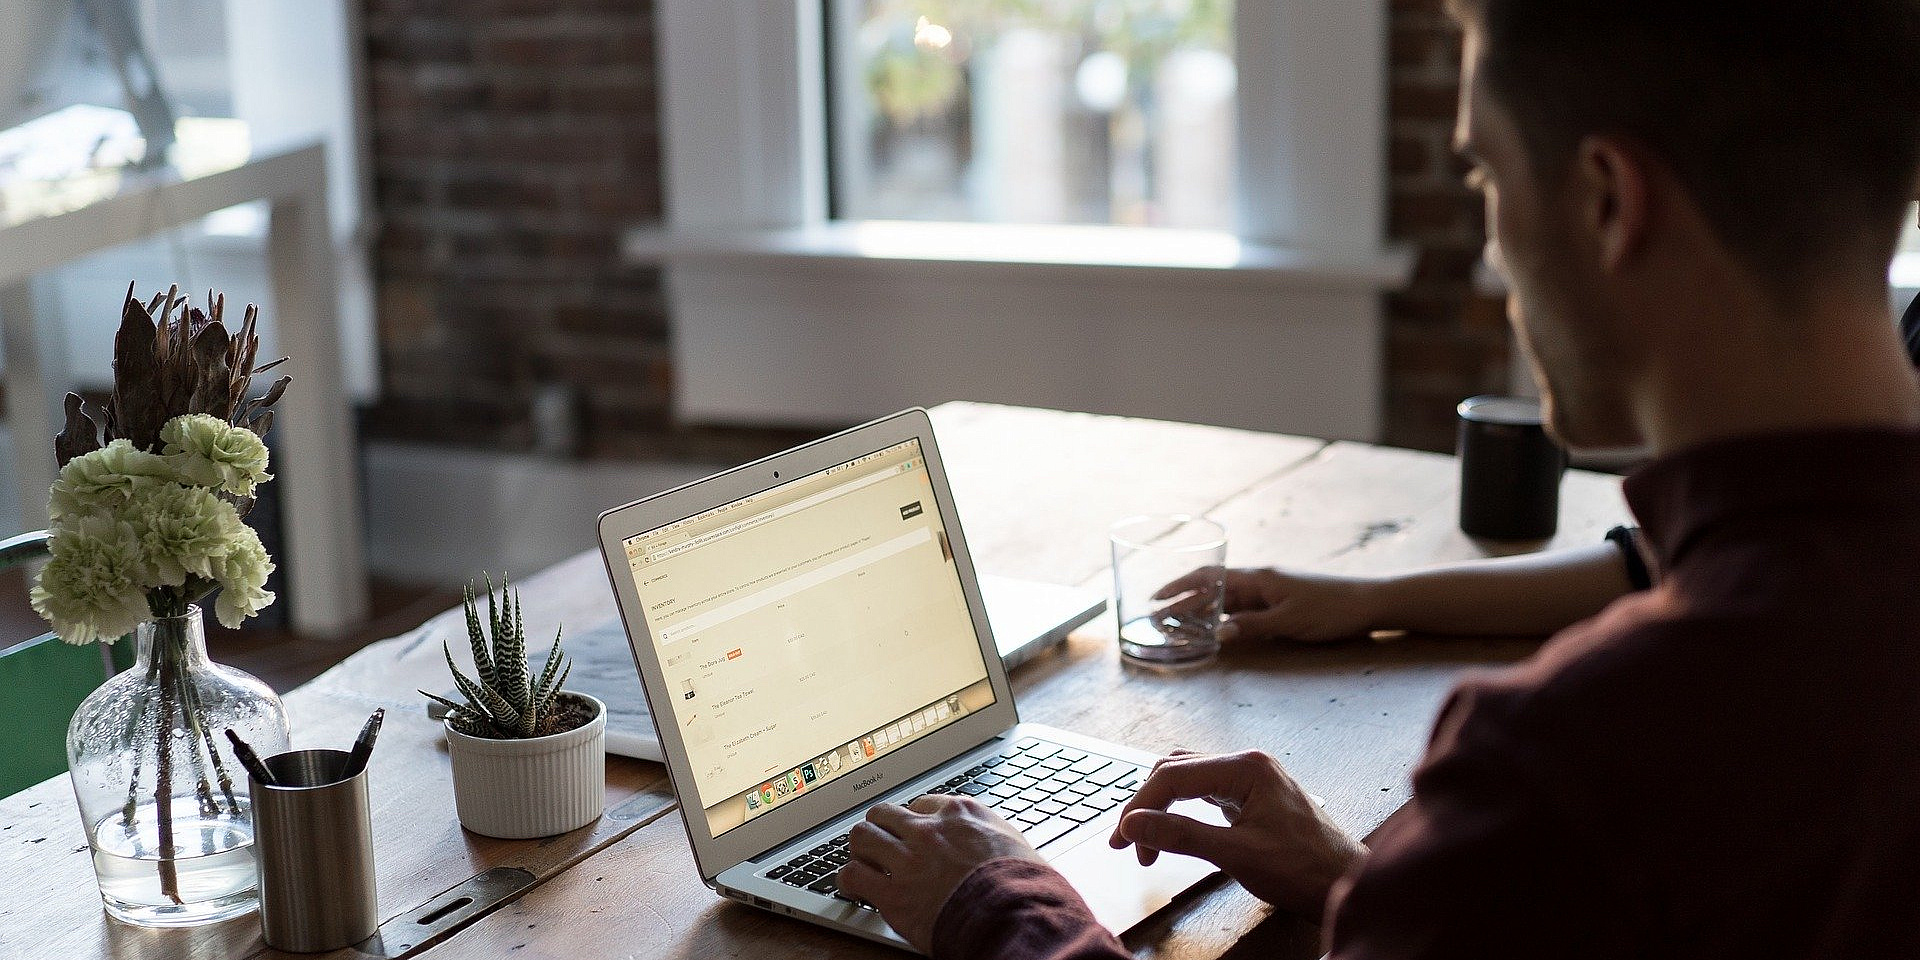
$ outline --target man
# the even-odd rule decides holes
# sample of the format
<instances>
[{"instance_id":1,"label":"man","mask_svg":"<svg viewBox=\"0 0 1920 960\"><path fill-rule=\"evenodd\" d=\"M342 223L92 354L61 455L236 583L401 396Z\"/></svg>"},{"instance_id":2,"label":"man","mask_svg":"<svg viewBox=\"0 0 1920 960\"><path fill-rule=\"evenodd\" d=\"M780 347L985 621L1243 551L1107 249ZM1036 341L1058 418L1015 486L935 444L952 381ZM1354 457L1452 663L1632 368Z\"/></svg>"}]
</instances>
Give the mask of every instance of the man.
<instances>
[{"instance_id":1,"label":"man","mask_svg":"<svg viewBox=\"0 0 1920 960\"><path fill-rule=\"evenodd\" d=\"M1552 432L1573 447L1646 446L1654 460L1627 481L1627 496L1663 573L1659 583L1558 634L1529 663L1465 680L1442 711L1408 804L1374 835L1370 852L1337 830L1267 754L1168 758L1129 805L1114 844L1207 857L1264 900L1324 918L1334 957L1920 957L1920 590L1920 390L1888 316L1887 267L1920 161L1920 5L1911 0L1724 4L1682 0L1451 0L1467 39L1458 146L1486 200L1490 259L1511 281L1511 322L1544 387ZM876 810L855 832L841 883L934 957L1105 957L1125 954L1011 829L969 799L934 797ZM1233 825L1213 828L1162 811L1178 797L1212 797Z\"/></svg>"}]
</instances>

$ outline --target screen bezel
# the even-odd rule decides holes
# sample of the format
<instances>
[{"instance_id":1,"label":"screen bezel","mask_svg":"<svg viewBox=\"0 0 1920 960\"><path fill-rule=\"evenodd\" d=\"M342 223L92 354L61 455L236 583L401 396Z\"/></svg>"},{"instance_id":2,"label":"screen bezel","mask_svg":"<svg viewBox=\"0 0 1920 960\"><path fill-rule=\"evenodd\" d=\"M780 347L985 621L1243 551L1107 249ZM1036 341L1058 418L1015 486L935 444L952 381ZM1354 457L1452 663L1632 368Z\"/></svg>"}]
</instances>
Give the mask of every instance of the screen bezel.
<instances>
[{"instance_id":1,"label":"screen bezel","mask_svg":"<svg viewBox=\"0 0 1920 960\"><path fill-rule=\"evenodd\" d=\"M1017 724L1018 716L981 598L977 579L927 411L914 408L602 513L598 524L601 549L650 711L659 718L662 704L673 704L622 544L628 538L915 438L919 441L943 527L946 532L995 703L807 793L718 836L712 835L697 795L686 745L677 724L656 724L668 771L683 807L682 816L702 878L709 882L723 871L792 840L802 832L909 781Z\"/></svg>"}]
</instances>

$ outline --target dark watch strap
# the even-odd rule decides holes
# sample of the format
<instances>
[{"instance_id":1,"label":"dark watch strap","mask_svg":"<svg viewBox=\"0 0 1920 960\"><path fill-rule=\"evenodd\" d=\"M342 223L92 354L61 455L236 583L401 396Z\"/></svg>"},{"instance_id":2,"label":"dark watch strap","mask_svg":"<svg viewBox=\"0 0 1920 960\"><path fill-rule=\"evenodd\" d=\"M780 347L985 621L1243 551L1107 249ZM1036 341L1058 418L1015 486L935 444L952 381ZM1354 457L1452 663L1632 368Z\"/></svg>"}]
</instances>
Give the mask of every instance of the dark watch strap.
<instances>
[{"instance_id":1,"label":"dark watch strap","mask_svg":"<svg viewBox=\"0 0 1920 960\"><path fill-rule=\"evenodd\" d=\"M1636 528L1624 525L1614 527L1607 532L1606 539L1614 543L1621 551L1629 580L1635 590L1649 589L1652 585L1649 569L1638 547Z\"/></svg>"}]
</instances>

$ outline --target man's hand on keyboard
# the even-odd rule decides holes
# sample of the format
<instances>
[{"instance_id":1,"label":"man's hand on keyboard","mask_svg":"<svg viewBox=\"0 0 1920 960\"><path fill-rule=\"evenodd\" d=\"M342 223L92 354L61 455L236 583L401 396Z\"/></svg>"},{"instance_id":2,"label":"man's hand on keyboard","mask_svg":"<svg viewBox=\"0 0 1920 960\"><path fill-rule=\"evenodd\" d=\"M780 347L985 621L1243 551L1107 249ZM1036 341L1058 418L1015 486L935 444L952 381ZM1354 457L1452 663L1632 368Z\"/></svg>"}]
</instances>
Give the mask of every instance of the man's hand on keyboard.
<instances>
[{"instance_id":1,"label":"man's hand on keyboard","mask_svg":"<svg viewBox=\"0 0 1920 960\"><path fill-rule=\"evenodd\" d=\"M1318 918L1332 885L1366 850L1334 824L1271 755L1255 751L1220 755L1180 754L1162 760L1123 809L1121 820L1109 843L1117 849L1134 844L1141 864L1151 864L1160 852L1190 855L1212 862L1256 896L1287 909ZM1230 825L1224 828L1165 811L1173 802L1201 798L1221 808Z\"/></svg>"},{"instance_id":2,"label":"man's hand on keyboard","mask_svg":"<svg viewBox=\"0 0 1920 960\"><path fill-rule=\"evenodd\" d=\"M841 892L872 904L897 932L923 953L928 951L935 922L949 897L975 868L989 861L1009 857L1042 859L1015 827L992 810L966 796L928 795L915 798L908 807L882 803L870 809L867 820L854 826L848 839L852 860L839 871Z\"/></svg>"}]
</instances>

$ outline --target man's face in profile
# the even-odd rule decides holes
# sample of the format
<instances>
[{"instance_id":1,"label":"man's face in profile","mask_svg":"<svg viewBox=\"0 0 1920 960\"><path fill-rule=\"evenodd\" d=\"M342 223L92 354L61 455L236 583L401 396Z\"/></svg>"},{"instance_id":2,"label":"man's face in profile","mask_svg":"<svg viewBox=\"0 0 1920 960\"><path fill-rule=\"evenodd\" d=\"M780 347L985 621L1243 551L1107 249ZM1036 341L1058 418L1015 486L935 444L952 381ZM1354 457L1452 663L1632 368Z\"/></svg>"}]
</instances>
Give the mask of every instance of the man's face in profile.
<instances>
[{"instance_id":1,"label":"man's face in profile","mask_svg":"<svg viewBox=\"0 0 1920 960\"><path fill-rule=\"evenodd\" d=\"M1540 385L1549 432L1567 446L1591 448L1632 446L1637 443L1620 391L1617 358L1623 353L1607 311L1608 298L1595 268L1595 239L1582 233L1566 170L1543 170L1532 161L1515 120L1484 81L1479 65L1484 39L1476 24L1467 22L1461 101L1455 136L1456 147L1471 166L1467 182L1484 196L1487 234L1486 262L1504 278L1509 288L1508 313L1518 344Z\"/></svg>"}]
</instances>

